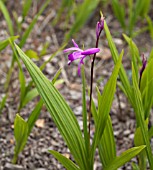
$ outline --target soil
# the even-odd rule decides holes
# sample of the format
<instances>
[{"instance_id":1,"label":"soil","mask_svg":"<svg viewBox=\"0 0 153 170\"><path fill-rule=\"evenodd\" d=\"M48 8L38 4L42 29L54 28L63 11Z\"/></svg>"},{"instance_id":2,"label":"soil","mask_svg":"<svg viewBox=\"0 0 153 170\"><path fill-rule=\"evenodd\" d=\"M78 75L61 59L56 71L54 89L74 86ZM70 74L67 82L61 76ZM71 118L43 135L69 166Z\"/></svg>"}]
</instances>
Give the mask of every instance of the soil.
<instances>
[{"instance_id":1,"label":"soil","mask_svg":"<svg viewBox=\"0 0 153 170\"><path fill-rule=\"evenodd\" d=\"M55 170L64 169L52 155L47 151L51 149L55 150L65 155L66 157L71 158L70 152L58 131L49 113L43 105L43 107L40 115L29 137L26 145L22 153L20 154L16 165L12 165L11 161L13 157L15 144L14 133L14 120L17 110L20 98L20 89L18 77L18 67L16 63L11 79L7 101L3 110L0 116L0 170L16 170L20 169L29 170ZM30 49L34 50L39 54L43 45L47 42L49 45L47 52L39 61L33 60L38 65L40 65L47 60L50 55L59 49L64 39L65 30L63 16L55 27L52 26L52 22L57 13L60 3L54 0L53 0L39 18L23 49L23 51ZM47 64L43 73L51 80L58 69L62 68L60 79L64 82L56 86L60 92L64 97L74 112L82 129L82 94L81 96L82 82L77 73L77 62L72 63L69 67L67 64L67 55L61 52L53 58L51 62ZM117 20L113 15L112 11L109 5L104 8L100 6L98 7L81 30L73 37L80 47L84 44L85 48L94 47L96 42L95 29L96 22L99 20L99 11L102 8L107 23L119 52L124 48L123 64L130 78L131 74L130 53L127 45L122 35L123 31L120 26ZM135 127L136 126L135 117L133 110L127 99L118 86L117 88L117 92L115 96L110 114L112 121L116 143L117 155L121 154L125 150L134 146L133 142ZM102 32L99 45L101 51L96 58L94 72L94 88L93 97L96 102L97 98L95 88L97 84L102 92L102 90L110 75L114 65L104 32ZM4 86L9 68L11 63L12 55L11 47L8 47L0 53L0 102L5 93ZM153 41L150 37L149 32L145 32L134 38L134 40L140 50L140 54L143 54L148 57L153 45ZM26 121L39 99L38 96L21 110L20 114ZM34 1L32 8L23 26L25 30L35 14L41 3ZM12 8L20 17L21 13L21 1L15 0L16 3L12 3L15 1L7 1L7 5L9 12ZM2 14L0 14L0 40L4 40L6 36L7 24ZM88 85L90 81L90 58L86 58L85 64L85 71ZM98 156L96 155L94 169L98 170L102 169ZM132 169L130 163L128 163L119 169L129 170ZM30 81L30 77L24 65L22 64L27 80L27 82ZM146 23L140 23L136 27L137 30ZM71 46L73 42L69 41L67 47ZM91 133L94 134L94 128L92 128ZM138 161L134 157L133 162ZM73 20L73 16L69 19ZM72 25L68 25L67 30L70 26Z\"/></svg>"}]
</instances>

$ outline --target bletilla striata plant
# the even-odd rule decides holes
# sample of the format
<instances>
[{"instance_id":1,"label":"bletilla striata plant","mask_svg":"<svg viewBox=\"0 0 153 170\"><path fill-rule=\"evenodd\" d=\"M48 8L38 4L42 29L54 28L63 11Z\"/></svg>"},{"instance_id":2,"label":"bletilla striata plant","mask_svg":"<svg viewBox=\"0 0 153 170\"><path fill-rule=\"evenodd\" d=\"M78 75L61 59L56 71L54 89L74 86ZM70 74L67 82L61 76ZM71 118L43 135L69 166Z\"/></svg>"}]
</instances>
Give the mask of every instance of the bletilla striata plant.
<instances>
[{"instance_id":1,"label":"bletilla striata plant","mask_svg":"<svg viewBox=\"0 0 153 170\"><path fill-rule=\"evenodd\" d=\"M101 94L97 86L98 106L97 108L92 98L92 90L93 78L94 62L96 57L96 53L99 52L98 44L101 32L105 27L108 36L108 31L106 23L101 13L100 21L97 22L96 29L96 42L95 48L90 48L86 50L81 50L74 40L72 40L74 47L69 48L64 50L64 52L71 52L68 56L68 64L72 63L75 60L79 59L78 73L82 75L82 99L83 107L82 105L83 125L83 135L80 127L75 115L63 97L50 80L46 78L39 68L28 58L20 48L15 44L17 50L26 67L30 74L32 79L35 83L36 87L52 118L58 128L70 151L74 161L71 160L65 157L60 153L56 151L50 150L50 152L66 169L71 170L94 170L94 160L96 149L97 149L100 156L101 163L104 170L115 170L123 165L129 161L143 150L146 146L142 144L136 147L131 148L124 152L119 156L117 156L116 151L116 147L110 115L109 115L114 97L116 89L116 83L118 75L123 67L121 63L123 54L123 50L119 56L116 52L115 65L111 75L103 90L103 93ZM86 96L86 85L84 69L83 65L83 61L88 55L93 55L91 66L90 98L89 112L87 115ZM94 124L95 130L92 142L90 140L90 133L91 113L94 120ZM107 38L110 44L114 44L109 35ZM111 50L115 49L115 47L111 47Z\"/></svg>"}]
</instances>

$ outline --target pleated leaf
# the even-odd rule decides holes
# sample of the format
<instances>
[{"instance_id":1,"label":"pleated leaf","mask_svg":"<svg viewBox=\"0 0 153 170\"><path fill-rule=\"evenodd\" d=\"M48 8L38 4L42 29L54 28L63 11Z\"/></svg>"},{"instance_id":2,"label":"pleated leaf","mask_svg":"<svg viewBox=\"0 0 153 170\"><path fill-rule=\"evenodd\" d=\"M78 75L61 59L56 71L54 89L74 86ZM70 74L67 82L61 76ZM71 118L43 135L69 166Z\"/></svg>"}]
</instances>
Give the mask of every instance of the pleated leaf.
<instances>
[{"instance_id":1,"label":"pleated leaf","mask_svg":"<svg viewBox=\"0 0 153 170\"><path fill-rule=\"evenodd\" d=\"M72 161L61 154L53 150L49 150L49 151L62 165L68 170L80 170L80 168L72 162Z\"/></svg>"},{"instance_id":2,"label":"pleated leaf","mask_svg":"<svg viewBox=\"0 0 153 170\"><path fill-rule=\"evenodd\" d=\"M133 103L133 97L132 92L129 81L124 68L122 65L119 72L119 76L124 88L124 92L126 92L125 94L128 98L131 104ZM118 58L119 55L116 47L111 36L109 29L106 22L104 22L104 28L106 35L108 43L114 62L115 63L117 62Z\"/></svg>"},{"instance_id":3,"label":"pleated leaf","mask_svg":"<svg viewBox=\"0 0 153 170\"><path fill-rule=\"evenodd\" d=\"M99 144L98 147L98 149L99 153L103 168L104 168L109 165L109 164L116 156L116 148L115 141L114 137L112 124L111 122L111 118L109 115L108 118L106 126L103 134ZM98 120L98 114L96 108L96 107L93 101L92 102L92 113L94 118L95 126L97 126ZM97 91L98 101L100 102L101 95L99 90L97 87Z\"/></svg>"},{"instance_id":4,"label":"pleated leaf","mask_svg":"<svg viewBox=\"0 0 153 170\"><path fill-rule=\"evenodd\" d=\"M90 139L88 131L88 127L87 125L88 123L87 118L87 114L86 99L86 87L85 89L86 85L85 76L84 68L83 65L81 70L82 80L82 100L83 106L82 104L83 112L83 126L84 136L86 148L89 154L90 143Z\"/></svg>"},{"instance_id":5,"label":"pleated leaf","mask_svg":"<svg viewBox=\"0 0 153 170\"><path fill-rule=\"evenodd\" d=\"M140 127L136 128L136 129L134 137L134 142L135 146L145 145L144 144L144 142L142 134ZM145 170L146 169L147 161L146 152L144 149L138 156L139 167L142 167L140 168ZM148 123L147 124L148 126Z\"/></svg>"},{"instance_id":6,"label":"pleated leaf","mask_svg":"<svg viewBox=\"0 0 153 170\"><path fill-rule=\"evenodd\" d=\"M142 98L145 112L145 118L149 117L151 106L152 108L153 102L153 90L152 92L153 84L153 67L152 69L153 63L153 59L150 59L148 64L147 65L147 66L144 71L142 75L140 87L140 90L142 94Z\"/></svg>"},{"instance_id":7,"label":"pleated leaf","mask_svg":"<svg viewBox=\"0 0 153 170\"><path fill-rule=\"evenodd\" d=\"M152 150L150 144L148 132L147 126L145 122L144 108L143 107L142 99L140 91L138 85L136 78L136 75L133 64L132 66L132 74L133 86L134 102L134 109L136 116L137 122L137 126L140 127L144 142L144 143L146 146L146 151L148 160L150 165L150 169L153 170L153 159Z\"/></svg>"},{"instance_id":8,"label":"pleated leaf","mask_svg":"<svg viewBox=\"0 0 153 170\"><path fill-rule=\"evenodd\" d=\"M130 53L131 55L132 61L134 65L135 70L137 78L137 81L139 81L138 75L139 76L138 64L142 63L141 62L140 55L139 56L139 51L136 45L132 40L132 39L127 36L128 35L123 34L124 39L126 40L128 44L130 49Z\"/></svg>"},{"instance_id":9,"label":"pleated leaf","mask_svg":"<svg viewBox=\"0 0 153 170\"><path fill-rule=\"evenodd\" d=\"M116 148L114 136L113 131L113 129L110 116L108 116L108 118L106 126L103 134L99 145L98 144L100 157L103 167L103 168L107 167L111 162L111 160L112 162L114 158L115 160L116 154Z\"/></svg>"},{"instance_id":10,"label":"pleated leaf","mask_svg":"<svg viewBox=\"0 0 153 170\"><path fill-rule=\"evenodd\" d=\"M32 4L32 0L23 0L23 8L22 13L23 19L26 17L29 11Z\"/></svg>"},{"instance_id":11,"label":"pleated leaf","mask_svg":"<svg viewBox=\"0 0 153 170\"><path fill-rule=\"evenodd\" d=\"M6 94L2 99L0 102L0 114L1 114L3 109L5 106L5 105L8 95Z\"/></svg>"},{"instance_id":12,"label":"pleated leaf","mask_svg":"<svg viewBox=\"0 0 153 170\"><path fill-rule=\"evenodd\" d=\"M1 10L3 14L5 19L8 26L8 30L9 30L11 36L15 35L14 34L13 26L11 16L10 18L9 12L6 7L3 1L1 0L0 1L0 12Z\"/></svg>"},{"instance_id":13,"label":"pleated leaf","mask_svg":"<svg viewBox=\"0 0 153 170\"><path fill-rule=\"evenodd\" d=\"M14 150L15 152L13 160L13 163L16 163L18 155L23 149L26 143L28 136L28 125L26 121L20 116L17 114L15 118L14 127L14 134L16 142L15 150Z\"/></svg>"},{"instance_id":14,"label":"pleated leaf","mask_svg":"<svg viewBox=\"0 0 153 170\"><path fill-rule=\"evenodd\" d=\"M88 169L89 163L88 165L87 158L87 152L86 152L84 140L82 136L82 133L76 118L74 114L64 99L58 91L53 85L43 74L40 70L23 52L16 44L16 48L19 54L30 74L35 84L37 89L52 117L61 134L66 142L75 160L78 164L80 168L80 169L84 170Z\"/></svg>"},{"instance_id":15,"label":"pleated leaf","mask_svg":"<svg viewBox=\"0 0 153 170\"><path fill-rule=\"evenodd\" d=\"M43 102L41 98L40 101L39 101L30 115L27 122L28 126L28 136L29 136L32 129L35 123L38 118L38 117L40 114L43 104Z\"/></svg>"},{"instance_id":16,"label":"pleated leaf","mask_svg":"<svg viewBox=\"0 0 153 170\"><path fill-rule=\"evenodd\" d=\"M29 26L26 30L21 38L21 40L19 46L22 47L23 47L29 35L33 29L33 28L35 25L37 21L39 16L40 16L47 6L49 4L50 0L46 0L40 9L38 13L37 13L32 21Z\"/></svg>"},{"instance_id":17,"label":"pleated leaf","mask_svg":"<svg viewBox=\"0 0 153 170\"><path fill-rule=\"evenodd\" d=\"M115 158L106 168L103 169L105 170L115 170L120 167L124 165L124 164L128 162L134 157L142 151L145 147L144 145L138 147L134 147L130 149L129 149L121 154L120 156Z\"/></svg>"},{"instance_id":18,"label":"pleated leaf","mask_svg":"<svg viewBox=\"0 0 153 170\"><path fill-rule=\"evenodd\" d=\"M111 76L104 88L103 93L100 99L98 109L98 119L95 133L91 150L91 160L89 161L93 161L93 157L95 152L95 150L101 139L104 131L111 107L114 96L114 95L116 88L116 83L119 70L121 66L121 62L123 54L123 50L122 52L119 59L116 64Z\"/></svg>"}]
</instances>

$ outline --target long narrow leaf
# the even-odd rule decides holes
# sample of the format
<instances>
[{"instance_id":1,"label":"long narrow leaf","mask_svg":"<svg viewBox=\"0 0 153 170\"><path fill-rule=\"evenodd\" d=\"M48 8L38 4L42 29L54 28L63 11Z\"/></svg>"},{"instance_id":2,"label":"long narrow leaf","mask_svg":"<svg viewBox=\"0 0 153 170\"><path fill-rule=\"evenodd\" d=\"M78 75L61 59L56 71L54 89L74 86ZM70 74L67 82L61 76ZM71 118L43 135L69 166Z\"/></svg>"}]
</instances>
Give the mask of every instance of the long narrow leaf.
<instances>
[{"instance_id":1,"label":"long narrow leaf","mask_svg":"<svg viewBox=\"0 0 153 170\"><path fill-rule=\"evenodd\" d=\"M143 144L142 146L136 147L134 147L124 152L118 157L113 160L106 168L103 169L105 170L115 170L123 165L127 162L129 161L143 150L145 147Z\"/></svg>"},{"instance_id":2,"label":"long narrow leaf","mask_svg":"<svg viewBox=\"0 0 153 170\"><path fill-rule=\"evenodd\" d=\"M17 114L15 119L14 126L14 134L16 142L15 151L15 152L12 162L15 163L16 163L18 156L19 153L21 152L25 145L28 137L28 126L27 122L23 121L25 120Z\"/></svg>"},{"instance_id":3,"label":"long narrow leaf","mask_svg":"<svg viewBox=\"0 0 153 170\"><path fill-rule=\"evenodd\" d=\"M46 1L43 5L40 10L34 18L28 28L24 33L22 37L21 36L21 40L19 46L22 47L23 47L28 37L32 30L38 19L38 18L47 6L49 4L50 0L46 0Z\"/></svg>"},{"instance_id":4,"label":"long narrow leaf","mask_svg":"<svg viewBox=\"0 0 153 170\"><path fill-rule=\"evenodd\" d=\"M133 103L133 99L132 92L129 81L124 68L123 67L122 65L121 68L119 72L119 76L123 85L124 89L125 92L126 90L126 95L128 98L131 104ZM115 45L112 38L106 22L104 22L104 27L107 39L109 45L113 60L114 60L114 63L116 63L118 59L118 55L119 56Z\"/></svg>"},{"instance_id":5,"label":"long narrow leaf","mask_svg":"<svg viewBox=\"0 0 153 170\"><path fill-rule=\"evenodd\" d=\"M137 81L136 80L135 70L134 69L132 64L132 73L133 85L134 101L135 105L134 109L135 111L138 124L137 126L139 127L140 126L144 142L146 146L146 151L148 160L150 165L150 169L153 170L153 157L151 148L149 139L147 126L145 122L145 118L143 105L140 91L138 85Z\"/></svg>"},{"instance_id":6,"label":"long narrow leaf","mask_svg":"<svg viewBox=\"0 0 153 170\"><path fill-rule=\"evenodd\" d=\"M84 140L78 123L76 118L70 108L65 101L58 91L43 74L40 70L23 52L17 45L15 45L17 50L19 54L30 74L36 86L38 91L50 113L61 134L66 142L75 160L78 164L80 168L80 169L84 170L88 169L89 164L87 160L87 152L86 152Z\"/></svg>"},{"instance_id":7,"label":"long narrow leaf","mask_svg":"<svg viewBox=\"0 0 153 170\"><path fill-rule=\"evenodd\" d=\"M82 88L82 96L83 110L83 127L85 142L87 151L89 151L90 145L90 140L88 131L87 122L87 115L86 100L86 93L85 86L86 88L85 76L84 67L82 67L81 74L82 72L81 76L82 74L82 85L83 83ZM88 153L89 155L89 152Z\"/></svg>"},{"instance_id":8,"label":"long narrow leaf","mask_svg":"<svg viewBox=\"0 0 153 170\"><path fill-rule=\"evenodd\" d=\"M62 165L68 170L80 170L80 168L75 165L72 161L59 153L53 150L49 150L49 151Z\"/></svg>"},{"instance_id":9,"label":"long narrow leaf","mask_svg":"<svg viewBox=\"0 0 153 170\"><path fill-rule=\"evenodd\" d=\"M116 82L119 70L121 66L121 62L123 54L123 50L118 61L116 64L112 74L109 80L105 86L103 92L98 109L98 120L96 129L95 133L91 150L91 160L89 161L93 161L93 158L95 151L96 148L99 143L105 128L108 117L111 107L114 95L116 88Z\"/></svg>"},{"instance_id":10,"label":"long narrow leaf","mask_svg":"<svg viewBox=\"0 0 153 170\"><path fill-rule=\"evenodd\" d=\"M36 105L34 109L30 115L27 122L28 126L28 137L30 133L39 115L42 107L43 106L43 102L40 98L40 100L37 105Z\"/></svg>"},{"instance_id":11,"label":"long narrow leaf","mask_svg":"<svg viewBox=\"0 0 153 170\"><path fill-rule=\"evenodd\" d=\"M27 15L28 13L32 3L32 0L24 0L23 3L23 8L22 12L23 20Z\"/></svg>"},{"instance_id":12,"label":"long narrow leaf","mask_svg":"<svg viewBox=\"0 0 153 170\"><path fill-rule=\"evenodd\" d=\"M7 40L0 41L0 51L2 51L5 47L9 45L10 41L12 41L12 42L18 38L20 36L12 36L6 39Z\"/></svg>"},{"instance_id":13,"label":"long narrow leaf","mask_svg":"<svg viewBox=\"0 0 153 170\"><path fill-rule=\"evenodd\" d=\"M0 9L2 12L4 16L7 23L10 34L12 37L14 34L14 32L11 18L10 17L9 13L7 9L2 0L0 0Z\"/></svg>"}]
</instances>

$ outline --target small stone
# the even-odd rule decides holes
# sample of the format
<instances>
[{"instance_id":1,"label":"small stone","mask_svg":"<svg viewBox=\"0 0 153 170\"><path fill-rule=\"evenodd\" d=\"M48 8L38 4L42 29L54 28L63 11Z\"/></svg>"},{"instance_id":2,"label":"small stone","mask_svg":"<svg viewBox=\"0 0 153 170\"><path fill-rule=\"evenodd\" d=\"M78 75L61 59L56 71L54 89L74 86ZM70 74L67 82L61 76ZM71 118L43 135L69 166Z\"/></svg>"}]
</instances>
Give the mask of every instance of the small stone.
<instances>
[{"instance_id":1,"label":"small stone","mask_svg":"<svg viewBox=\"0 0 153 170\"><path fill-rule=\"evenodd\" d=\"M131 131L127 129L127 130L124 131L124 135L126 135L126 136L130 134L131 132Z\"/></svg>"},{"instance_id":2,"label":"small stone","mask_svg":"<svg viewBox=\"0 0 153 170\"><path fill-rule=\"evenodd\" d=\"M24 168L23 167L19 165L15 165L10 163L6 163L5 168L4 166L4 170L24 170Z\"/></svg>"},{"instance_id":3,"label":"small stone","mask_svg":"<svg viewBox=\"0 0 153 170\"><path fill-rule=\"evenodd\" d=\"M129 137L130 139L134 139L134 134L130 134Z\"/></svg>"}]
</instances>

